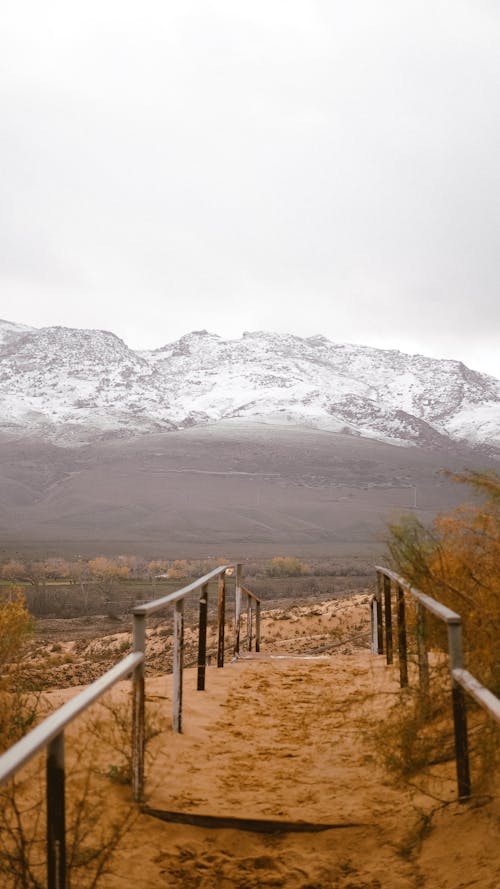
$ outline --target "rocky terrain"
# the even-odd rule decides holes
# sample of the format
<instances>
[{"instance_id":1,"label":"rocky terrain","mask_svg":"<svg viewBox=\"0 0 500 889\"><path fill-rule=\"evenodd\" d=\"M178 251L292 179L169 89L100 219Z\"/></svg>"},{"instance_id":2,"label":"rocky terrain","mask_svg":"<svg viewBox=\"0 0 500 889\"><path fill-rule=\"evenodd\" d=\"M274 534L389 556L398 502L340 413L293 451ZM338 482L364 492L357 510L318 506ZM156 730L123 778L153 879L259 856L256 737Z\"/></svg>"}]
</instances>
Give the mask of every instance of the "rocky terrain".
<instances>
[{"instance_id":1,"label":"rocky terrain","mask_svg":"<svg viewBox=\"0 0 500 889\"><path fill-rule=\"evenodd\" d=\"M3 431L36 433L51 441L68 444L84 444L97 439L179 429L236 418L314 426L322 429L403 445L447 447L458 441L498 449L500 441L500 381L465 367L460 361L438 360L396 351L332 342L320 335L307 338L263 332L246 332L241 339L227 340L206 331L194 331L154 351L135 352L111 332L55 327L36 329L0 321L0 427Z\"/></svg>"}]
</instances>

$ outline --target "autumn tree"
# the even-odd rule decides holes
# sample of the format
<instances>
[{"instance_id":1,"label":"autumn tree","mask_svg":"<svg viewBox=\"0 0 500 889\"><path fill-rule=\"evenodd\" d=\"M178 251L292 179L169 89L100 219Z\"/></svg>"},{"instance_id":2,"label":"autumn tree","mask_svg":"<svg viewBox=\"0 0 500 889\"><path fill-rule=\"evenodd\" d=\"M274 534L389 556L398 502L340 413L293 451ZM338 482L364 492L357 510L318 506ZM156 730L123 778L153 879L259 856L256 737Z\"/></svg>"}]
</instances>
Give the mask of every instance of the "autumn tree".
<instances>
[{"instance_id":1,"label":"autumn tree","mask_svg":"<svg viewBox=\"0 0 500 889\"><path fill-rule=\"evenodd\" d=\"M109 595L116 581L124 580L129 577L130 570L128 566L120 563L119 561L100 556L88 561L88 566L90 573L101 592L105 595Z\"/></svg>"},{"instance_id":2,"label":"autumn tree","mask_svg":"<svg viewBox=\"0 0 500 889\"><path fill-rule=\"evenodd\" d=\"M189 565L187 560L182 559L178 559L173 561L167 572L169 578L176 579L181 579L187 577L189 574Z\"/></svg>"},{"instance_id":3,"label":"autumn tree","mask_svg":"<svg viewBox=\"0 0 500 889\"><path fill-rule=\"evenodd\" d=\"M269 561L266 567L266 573L270 576L282 577L283 576L299 576L310 573L310 567L297 558L292 556L276 556Z\"/></svg>"},{"instance_id":4,"label":"autumn tree","mask_svg":"<svg viewBox=\"0 0 500 889\"><path fill-rule=\"evenodd\" d=\"M10 559L2 565L0 572L2 579L4 579L12 582L25 580L25 567L22 561L15 559Z\"/></svg>"}]
</instances>

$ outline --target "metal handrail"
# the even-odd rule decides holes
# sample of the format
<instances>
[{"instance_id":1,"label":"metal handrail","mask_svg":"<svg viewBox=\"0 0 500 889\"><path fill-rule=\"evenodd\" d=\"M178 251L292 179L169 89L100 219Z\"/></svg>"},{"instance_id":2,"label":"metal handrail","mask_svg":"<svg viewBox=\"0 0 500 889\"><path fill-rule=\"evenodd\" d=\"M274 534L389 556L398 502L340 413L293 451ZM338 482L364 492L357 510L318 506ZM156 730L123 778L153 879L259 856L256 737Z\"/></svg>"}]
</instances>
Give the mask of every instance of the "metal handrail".
<instances>
[{"instance_id":1,"label":"metal handrail","mask_svg":"<svg viewBox=\"0 0 500 889\"><path fill-rule=\"evenodd\" d=\"M382 573L386 576L394 581L405 589L431 613L448 623L460 623L462 619L460 615L438 601L410 585L402 576L386 568L379 566L375 566L375 570Z\"/></svg>"},{"instance_id":2,"label":"metal handrail","mask_svg":"<svg viewBox=\"0 0 500 889\"><path fill-rule=\"evenodd\" d=\"M237 563L232 563L226 565L220 566L198 579L192 582L181 589L157 599L151 600L150 602L135 606L132 611L133 614L141 615L142 614L146 615L151 614L171 604L173 604L185 598L191 593L201 588L212 580L224 574L231 568L237 568Z\"/></svg>"},{"instance_id":3,"label":"metal handrail","mask_svg":"<svg viewBox=\"0 0 500 889\"><path fill-rule=\"evenodd\" d=\"M408 686L407 648L404 591L408 592L416 601L418 667L420 692L423 700L427 701L429 693L429 675L428 654L425 641L425 611L429 611L447 624L449 661L451 682L458 792L459 799L464 800L470 797L471 791L468 745L466 700L464 692L469 693L484 710L500 723L500 700L465 669L463 664L462 617L437 600L415 588L397 573L381 566L375 566L377 577L377 588L372 607L372 653L384 654L384 623L386 656L387 663L391 664L393 660L391 581L397 585L397 626L400 684L402 688Z\"/></svg>"},{"instance_id":4,"label":"metal handrail","mask_svg":"<svg viewBox=\"0 0 500 889\"><path fill-rule=\"evenodd\" d=\"M261 599L258 597L253 593L246 588L246 587L242 586L241 588L244 593L258 604L261 604Z\"/></svg>"},{"instance_id":5,"label":"metal handrail","mask_svg":"<svg viewBox=\"0 0 500 889\"><path fill-rule=\"evenodd\" d=\"M144 672L146 637L145 619L147 615L174 604L173 729L180 732L182 728L182 684L184 641L184 627L183 610L184 599L192 592L201 591L199 606L198 675L197 690L205 690L207 620L208 616L208 584L218 577L218 642L217 667L224 667L224 651L226 577L232 568L236 569L235 647L235 654L239 655L239 630L241 607L241 563L221 566L173 593L137 606L133 610L133 651L87 687L44 720L0 757L0 786L42 750L47 748L46 783L47 813L47 889L66 889L65 818L65 791L64 728L96 701L118 681L132 674L133 684L132 707L132 786L134 800L140 801L143 795L144 781L145 697ZM260 640L260 627L256 639L256 651ZM246 591L259 605L261 600Z\"/></svg>"},{"instance_id":6,"label":"metal handrail","mask_svg":"<svg viewBox=\"0 0 500 889\"><path fill-rule=\"evenodd\" d=\"M456 668L452 670L453 678L471 695L482 708L487 710L492 717L500 724L500 699L492 692L486 688L469 672L463 669Z\"/></svg>"},{"instance_id":7,"label":"metal handrail","mask_svg":"<svg viewBox=\"0 0 500 889\"><path fill-rule=\"evenodd\" d=\"M240 598L241 566L238 562L228 565L222 565L177 591L143 604L135 606L132 612L133 626L134 650L145 652L146 635L145 628L146 617L170 605L174 605L174 624L173 633L174 639L173 662L173 702L172 725L175 732L182 732L182 708L184 653L184 600L192 593L200 590L199 612L198 667L197 690L205 690L207 622L208 618L208 585L211 580L218 578L218 648L217 667L224 667L225 601L226 592L224 575L236 567L236 601L235 634L237 638L239 651L239 625L238 602ZM133 732L134 738L134 748L137 752L137 758L133 765L133 778L134 798L139 801L143 796L144 778L143 770L144 702L144 670L142 666L142 675L137 674L135 685L137 700L137 718L139 723Z\"/></svg>"},{"instance_id":8,"label":"metal handrail","mask_svg":"<svg viewBox=\"0 0 500 889\"><path fill-rule=\"evenodd\" d=\"M81 713L94 703L118 681L129 675L144 659L144 654L137 652L128 655L77 695L60 707L26 735L0 756L0 785L6 782L12 775L26 764L39 752L43 749L70 723Z\"/></svg>"}]
</instances>

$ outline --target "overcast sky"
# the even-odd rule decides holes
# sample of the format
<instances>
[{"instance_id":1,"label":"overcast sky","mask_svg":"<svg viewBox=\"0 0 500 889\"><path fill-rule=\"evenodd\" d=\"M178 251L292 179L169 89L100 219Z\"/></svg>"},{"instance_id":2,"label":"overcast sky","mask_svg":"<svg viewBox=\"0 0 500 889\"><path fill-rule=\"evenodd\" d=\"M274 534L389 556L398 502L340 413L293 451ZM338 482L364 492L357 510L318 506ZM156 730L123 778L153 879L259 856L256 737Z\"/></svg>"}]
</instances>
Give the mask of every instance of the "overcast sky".
<instances>
[{"instance_id":1,"label":"overcast sky","mask_svg":"<svg viewBox=\"0 0 500 889\"><path fill-rule=\"evenodd\" d=\"M225 336L239 336L243 330L277 330L456 358L500 377L499 220L499 130L500 16L497 0L175 0L80 0L2 0L0 21L0 317L40 326L53 324L111 329L134 347L156 347L193 329L206 328Z\"/></svg>"}]
</instances>

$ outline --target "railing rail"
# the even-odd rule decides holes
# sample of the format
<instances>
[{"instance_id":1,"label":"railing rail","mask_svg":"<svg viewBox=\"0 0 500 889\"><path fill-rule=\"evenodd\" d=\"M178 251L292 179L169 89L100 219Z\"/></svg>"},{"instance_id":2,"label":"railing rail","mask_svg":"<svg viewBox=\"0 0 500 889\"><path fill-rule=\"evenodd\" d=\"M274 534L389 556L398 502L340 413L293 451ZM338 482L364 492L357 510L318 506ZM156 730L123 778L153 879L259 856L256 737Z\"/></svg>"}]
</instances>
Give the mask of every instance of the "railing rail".
<instances>
[{"instance_id":1,"label":"railing rail","mask_svg":"<svg viewBox=\"0 0 500 889\"><path fill-rule=\"evenodd\" d=\"M196 591L216 578L230 571L238 568L238 564L227 564L218 567L210 572L178 590L174 592L140 605L133 607L133 614L141 615L139 614L149 615L167 606L185 598L191 593Z\"/></svg>"},{"instance_id":2,"label":"railing rail","mask_svg":"<svg viewBox=\"0 0 500 889\"><path fill-rule=\"evenodd\" d=\"M47 889L66 889L65 820L65 784L64 729L120 680L132 675L132 790L134 801L142 801L144 788L145 716L145 686L144 669L146 654L146 616L168 607L174 605L173 700L172 726L175 732L182 732L182 705L184 650L184 600L192 593L200 591L198 631L197 690L205 690L208 611L208 588L211 581L217 579L217 667L224 667L225 637L226 578L235 574L235 631L234 652L237 657L240 649L240 626L242 589L250 602L255 603L257 617L255 643L257 652L260 647L260 600L241 585L242 568L240 562L221 566L173 593L137 606L133 610L133 629L132 651L99 678L44 720L0 757L0 786L12 777L40 751L47 749L46 778L47 821ZM250 616L250 650L252 637Z\"/></svg>"},{"instance_id":3,"label":"railing rail","mask_svg":"<svg viewBox=\"0 0 500 889\"><path fill-rule=\"evenodd\" d=\"M373 654L383 654L385 649L387 665L393 663L392 604L392 585L396 585L398 654L401 687L408 686L407 632L405 606L405 592L410 594L416 602L416 621L419 686L423 702L427 702L429 693L429 673L428 654L425 638L425 612L427 611L447 624L449 665L450 669L458 795L459 799L466 800L471 796L471 787L467 728L466 691L495 721L500 722L500 700L463 667L462 617L448 607L409 584L402 576L382 566L375 566L377 577L376 593L372 603L372 640L371 649Z\"/></svg>"},{"instance_id":4,"label":"railing rail","mask_svg":"<svg viewBox=\"0 0 500 889\"><path fill-rule=\"evenodd\" d=\"M42 750L56 737L81 713L106 693L115 683L129 675L144 659L143 653L131 653L124 658L72 699L64 704L5 752L0 758L0 786L4 783L16 772L29 762L36 754Z\"/></svg>"},{"instance_id":5,"label":"railing rail","mask_svg":"<svg viewBox=\"0 0 500 889\"><path fill-rule=\"evenodd\" d=\"M469 672L463 669L456 668L452 670L453 678L470 694L483 709L487 710L492 717L500 724L500 699L493 694L490 690L486 688Z\"/></svg>"},{"instance_id":6,"label":"railing rail","mask_svg":"<svg viewBox=\"0 0 500 889\"><path fill-rule=\"evenodd\" d=\"M253 612L255 608L255 652L260 652L261 615L261 600L254 594L249 591L246 587L242 586L241 591L247 598L247 631L246 646L248 651L252 650Z\"/></svg>"}]
</instances>

